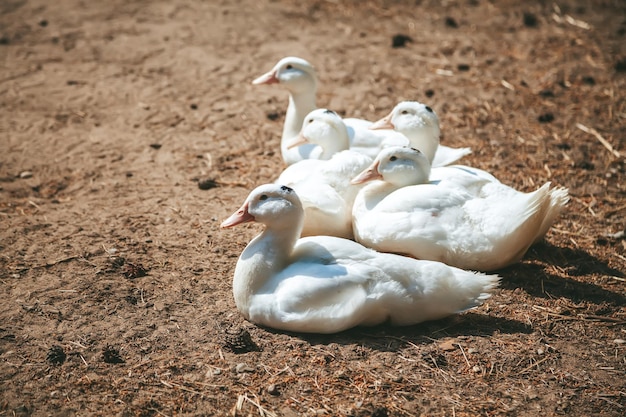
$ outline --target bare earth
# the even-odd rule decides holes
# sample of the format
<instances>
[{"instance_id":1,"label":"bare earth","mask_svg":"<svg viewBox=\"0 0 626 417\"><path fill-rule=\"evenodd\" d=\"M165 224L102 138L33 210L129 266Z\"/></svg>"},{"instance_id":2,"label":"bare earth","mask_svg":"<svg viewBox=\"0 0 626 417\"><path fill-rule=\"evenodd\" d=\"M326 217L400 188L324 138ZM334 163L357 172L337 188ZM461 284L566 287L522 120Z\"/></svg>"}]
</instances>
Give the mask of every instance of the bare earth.
<instances>
[{"instance_id":1,"label":"bare earth","mask_svg":"<svg viewBox=\"0 0 626 417\"><path fill-rule=\"evenodd\" d=\"M158 1L4 0L0 2L0 284L0 415L5 416L383 416L622 416L626 414L626 240L624 236L626 208L626 3L620 0L533 2L472 0L432 1L306 1L284 0ZM521 263L501 271L502 286L485 305L466 314L407 328L361 328L335 335L287 334L247 323L235 308L230 285L237 256L261 226L222 230L218 227L256 185L272 181L284 167L278 147L288 94L278 86L253 86L249 82L289 54L313 61L321 78L318 104L349 116L376 119L387 114L399 100L413 99L428 103L441 117L444 145L472 147L474 153L462 162L491 171L504 182L527 192L548 181L570 189L571 201L543 243L533 246ZM392 49L392 38L400 33L412 39L402 47Z\"/></svg>"}]
</instances>

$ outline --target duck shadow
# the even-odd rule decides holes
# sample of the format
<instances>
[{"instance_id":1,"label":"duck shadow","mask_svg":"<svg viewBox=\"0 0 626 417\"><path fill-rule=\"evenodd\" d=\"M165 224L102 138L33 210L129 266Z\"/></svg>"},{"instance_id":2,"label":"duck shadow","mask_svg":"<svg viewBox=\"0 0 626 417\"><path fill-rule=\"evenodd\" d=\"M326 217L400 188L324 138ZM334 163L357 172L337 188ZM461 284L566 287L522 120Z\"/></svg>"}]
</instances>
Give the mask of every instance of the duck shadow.
<instances>
[{"instance_id":1,"label":"duck shadow","mask_svg":"<svg viewBox=\"0 0 626 417\"><path fill-rule=\"evenodd\" d=\"M540 243L531 248L524 259L533 263L519 263L495 272L502 277L500 287L508 290L522 289L532 296L543 298L566 298L575 303L588 302L599 304L611 304L615 306L626 306L626 297L622 294L607 290L596 284L563 277L547 272L546 264L555 266L569 276L576 277L593 274L597 274L621 277L625 276L623 272L612 268L605 262L583 251L553 246L547 243Z\"/></svg>"},{"instance_id":2,"label":"duck shadow","mask_svg":"<svg viewBox=\"0 0 626 417\"><path fill-rule=\"evenodd\" d=\"M606 262L599 259L582 250L555 246L547 242L543 241L530 247L530 248L523 259L537 261L567 269L568 276L578 276L596 273L620 277L626 277L624 272L610 267Z\"/></svg>"},{"instance_id":3,"label":"duck shadow","mask_svg":"<svg viewBox=\"0 0 626 417\"><path fill-rule=\"evenodd\" d=\"M357 327L333 334L298 333L288 332L290 336L300 339L312 345L327 345L333 343L344 345L350 345L357 344L374 350L396 352L409 344L427 346L440 339L454 337L483 336L491 336L495 334L530 334L533 330L530 325L517 320L471 312L460 315L455 315L439 320L426 322L409 326L392 326L387 323L370 327ZM286 333L269 329L265 329L270 332Z\"/></svg>"}]
</instances>

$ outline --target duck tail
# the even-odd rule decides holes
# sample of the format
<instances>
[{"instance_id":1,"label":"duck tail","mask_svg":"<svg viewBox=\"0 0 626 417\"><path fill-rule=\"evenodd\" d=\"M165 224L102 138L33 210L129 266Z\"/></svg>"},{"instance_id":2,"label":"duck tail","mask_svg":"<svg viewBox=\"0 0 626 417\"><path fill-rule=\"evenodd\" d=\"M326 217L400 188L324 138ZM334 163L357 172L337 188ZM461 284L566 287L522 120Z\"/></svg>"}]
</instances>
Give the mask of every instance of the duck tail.
<instances>
[{"instance_id":1,"label":"duck tail","mask_svg":"<svg viewBox=\"0 0 626 417\"><path fill-rule=\"evenodd\" d=\"M481 270L488 271L503 268L520 260L524 255L533 242L542 225L550 206L550 183L548 182L534 192L528 193L517 193L517 195L510 196L507 202L508 210L506 217L501 218L503 222L501 225L505 230L500 229L499 234L503 234L508 237L498 244L499 253L504 255L493 260L491 264L484 264ZM511 219L516 219L517 221L511 223Z\"/></svg>"},{"instance_id":2,"label":"duck tail","mask_svg":"<svg viewBox=\"0 0 626 417\"><path fill-rule=\"evenodd\" d=\"M481 305L484 301L491 297L492 291L498 287L501 279L498 275L469 271L464 271L463 276L457 276L457 292L462 301L457 312L463 312Z\"/></svg>"},{"instance_id":3,"label":"duck tail","mask_svg":"<svg viewBox=\"0 0 626 417\"><path fill-rule=\"evenodd\" d=\"M550 202L547 213L544 218L541 226L533 242L533 244L542 240L556 219L563 210L565 206L569 201L568 189L561 187L551 188L549 192Z\"/></svg>"}]
</instances>

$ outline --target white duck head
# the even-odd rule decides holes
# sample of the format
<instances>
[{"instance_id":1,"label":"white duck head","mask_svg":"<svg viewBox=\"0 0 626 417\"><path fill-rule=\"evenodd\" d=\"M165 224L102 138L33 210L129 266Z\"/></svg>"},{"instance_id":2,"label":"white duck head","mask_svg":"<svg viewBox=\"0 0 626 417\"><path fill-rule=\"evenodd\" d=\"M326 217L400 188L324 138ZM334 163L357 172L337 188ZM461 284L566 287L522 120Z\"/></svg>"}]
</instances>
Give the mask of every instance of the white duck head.
<instances>
[{"instance_id":1,"label":"white duck head","mask_svg":"<svg viewBox=\"0 0 626 417\"><path fill-rule=\"evenodd\" d=\"M248 222L258 222L264 224L267 230L278 231L291 230L291 234L297 239L303 226L304 213L301 201L292 188L283 185L271 184L266 184L258 187L253 190L246 199L241 207L221 224L221 228L227 228Z\"/></svg>"},{"instance_id":2,"label":"white duck head","mask_svg":"<svg viewBox=\"0 0 626 417\"><path fill-rule=\"evenodd\" d=\"M308 114L305 118L299 135L287 144L287 149L306 144L313 144L319 146L322 151L318 159L324 160L328 160L336 153L349 149L349 134L346 126L342 119L338 114L331 110L325 109L316 109Z\"/></svg>"},{"instance_id":3,"label":"white duck head","mask_svg":"<svg viewBox=\"0 0 626 417\"><path fill-rule=\"evenodd\" d=\"M369 127L373 130L384 129L393 129L403 134L408 138L410 147L418 149L423 152L432 163L440 141L440 129L439 118L432 108L422 103L414 101L404 101L396 105L389 115L379 120Z\"/></svg>"},{"instance_id":4,"label":"white duck head","mask_svg":"<svg viewBox=\"0 0 626 417\"><path fill-rule=\"evenodd\" d=\"M279 83L284 85L292 94L316 92L317 86L317 78L315 69L309 62L301 58L295 57L287 57L280 60L270 71L252 81L253 84L272 84Z\"/></svg>"},{"instance_id":5,"label":"white duck head","mask_svg":"<svg viewBox=\"0 0 626 417\"><path fill-rule=\"evenodd\" d=\"M377 179L381 179L386 182L393 185L397 188L412 185L426 183L430 175L431 166L429 161L425 154L419 150L407 147L399 147L395 146L382 149L374 161L368 168L352 179L351 183L358 184Z\"/></svg>"}]
</instances>

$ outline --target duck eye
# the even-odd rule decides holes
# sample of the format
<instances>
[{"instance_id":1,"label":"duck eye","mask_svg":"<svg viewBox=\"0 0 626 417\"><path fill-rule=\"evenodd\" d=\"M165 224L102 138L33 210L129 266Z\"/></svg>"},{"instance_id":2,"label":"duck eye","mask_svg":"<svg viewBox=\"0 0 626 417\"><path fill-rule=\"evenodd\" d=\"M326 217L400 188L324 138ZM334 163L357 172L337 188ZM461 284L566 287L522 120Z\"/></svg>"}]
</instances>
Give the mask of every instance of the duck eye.
<instances>
[{"instance_id":1,"label":"duck eye","mask_svg":"<svg viewBox=\"0 0 626 417\"><path fill-rule=\"evenodd\" d=\"M409 113L408 110L404 110L402 111L401 112L402 115L407 115Z\"/></svg>"},{"instance_id":2,"label":"duck eye","mask_svg":"<svg viewBox=\"0 0 626 417\"><path fill-rule=\"evenodd\" d=\"M388 159L391 161L396 161L397 159L397 157L396 156L392 156Z\"/></svg>"},{"instance_id":3,"label":"duck eye","mask_svg":"<svg viewBox=\"0 0 626 417\"><path fill-rule=\"evenodd\" d=\"M425 109L429 112L433 113L433 111L431 107L427 106L425 106Z\"/></svg>"},{"instance_id":4,"label":"duck eye","mask_svg":"<svg viewBox=\"0 0 626 417\"><path fill-rule=\"evenodd\" d=\"M309 124L314 122L314 120L313 119L309 119L308 122Z\"/></svg>"},{"instance_id":5,"label":"duck eye","mask_svg":"<svg viewBox=\"0 0 626 417\"><path fill-rule=\"evenodd\" d=\"M288 64L286 67L287 70L290 70L294 67L290 64Z\"/></svg>"},{"instance_id":6,"label":"duck eye","mask_svg":"<svg viewBox=\"0 0 626 417\"><path fill-rule=\"evenodd\" d=\"M265 194L261 195L261 197L260 195L259 200L263 201L267 199L269 197Z\"/></svg>"}]
</instances>

